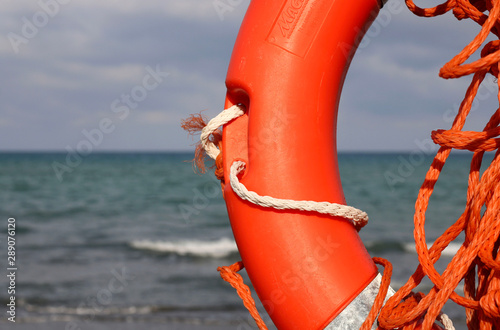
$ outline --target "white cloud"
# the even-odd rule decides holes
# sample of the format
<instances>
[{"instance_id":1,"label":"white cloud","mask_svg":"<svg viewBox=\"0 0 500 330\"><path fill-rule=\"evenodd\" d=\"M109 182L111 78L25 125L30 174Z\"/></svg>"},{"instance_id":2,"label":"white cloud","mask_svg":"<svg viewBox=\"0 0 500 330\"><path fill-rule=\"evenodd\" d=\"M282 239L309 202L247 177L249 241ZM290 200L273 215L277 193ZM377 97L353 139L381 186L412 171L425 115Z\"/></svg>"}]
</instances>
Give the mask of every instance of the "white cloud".
<instances>
[{"instance_id":1,"label":"white cloud","mask_svg":"<svg viewBox=\"0 0 500 330\"><path fill-rule=\"evenodd\" d=\"M214 0L68 0L28 43L20 45L19 54L14 52L7 38L9 32L22 33L23 17L32 20L34 14L42 10L39 1L4 0L0 17L0 33L4 42L0 43L0 55L3 65L0 87L0 141L10 140L26 149L31 142L35 148L60 148L81 137L81 128L94 128L101 118L116 115L109 109L112 102L141 82L147 66L161 65L171 74L134 109L126 120L121 121L106 148L125 149L132 146L136 149L151 147L150 140L155 139L158 148L171 149L187 148L191 142L179 127L180 119L203 109L209 118L222 110L225 94L224 78L237 30L249 0L220 0L234 6L220 18L214 6ZM355 143L354 129L343 133L348 135L345 146L355 148L380 148L379 138L384 149L412 147L411 135L439 120L440 116L463 97L467 82L445 81L437 77L439 67L465 46L477 31L471 23L455 22L451 13L444 18L426 19L415 17L404 8L392 11L389 21L378 20L379 31L371 30L369 43L356 54L347 77L341 104L341 119L366 130L363 144ZM60 0L42 0L47 3Z\"/></svg>"}]
</instances>

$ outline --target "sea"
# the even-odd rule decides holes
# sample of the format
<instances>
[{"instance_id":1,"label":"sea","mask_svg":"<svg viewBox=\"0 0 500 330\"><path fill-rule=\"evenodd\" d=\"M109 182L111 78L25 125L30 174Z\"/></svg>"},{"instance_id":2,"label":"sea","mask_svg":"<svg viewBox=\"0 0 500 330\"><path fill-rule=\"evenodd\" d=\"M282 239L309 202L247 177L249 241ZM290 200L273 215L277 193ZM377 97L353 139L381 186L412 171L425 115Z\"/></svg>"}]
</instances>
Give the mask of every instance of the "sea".
<instances>
[{"instance_id":1,"label":"sea","mask_svg":"<svg viewBox=\"0 0 500 330\"><path fill-rule=\"evenodd\" d=\"M201 175L193 171L192 153L96 153L85 155L58 153L3 152L0 158L0 329L29 330L33 329L68 330L135 329L257 329L233 288L221 279L216 268L240 260L229 222L219 184L211 172ZM369 213L370 223L359 233L370 255L387 258L395 268L391 283L394 290L403 285L418 265L413 238L413 221L414 203L420 186L432 160L432 155L422 152L400 153L339 153L339 167L347 203ZM464 209L470 154L452 153L439 181L427 213L426 233L429 246L450 225L456 220ZM462 308L452 303L446 305L445 310L457 329L465 329L465 314ZM444 269L460 245L459 241L451 244L438 263L438 269ZM275 328L259 302L258 306L270 330ZM431 288L431 284L424 281L420 288L424 293ZM246 284L252 285L243 271Z\"/></svg>"}]
</instances>

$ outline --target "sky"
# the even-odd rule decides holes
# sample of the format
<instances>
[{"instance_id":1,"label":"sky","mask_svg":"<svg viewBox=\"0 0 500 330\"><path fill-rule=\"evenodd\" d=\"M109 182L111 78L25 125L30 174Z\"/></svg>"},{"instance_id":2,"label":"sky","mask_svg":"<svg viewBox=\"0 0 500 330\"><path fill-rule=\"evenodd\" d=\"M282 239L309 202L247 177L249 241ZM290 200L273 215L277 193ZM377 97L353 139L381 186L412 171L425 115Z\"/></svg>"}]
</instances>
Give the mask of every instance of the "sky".
<instances>
[{"instance_id":1,"label":"sky","mask_svg":"<svg viewBox=\"0 0 500 330\"><path fill-rule=\"evenodd\" d=\"M202 111L208 117L213 117L223 109L225 93L224 81L233 45L250 0L38 0L34 1L2 0L0 11L0 151L187 151L193 149L194 140L180 128L180 122L190 114ZM338 148L342 151L431 151L430 131L440 128L448 128L470 81L470 77L454 80L438 78L438 69L470 42L480 29L471 21L457 21L451 13L437 18L422 18L412 15L401 0L389 0L361 43L347 75L339 107ZM488 77L467 129L480 129L497 104L494 80Z\"/></svg>"}]
</instances>

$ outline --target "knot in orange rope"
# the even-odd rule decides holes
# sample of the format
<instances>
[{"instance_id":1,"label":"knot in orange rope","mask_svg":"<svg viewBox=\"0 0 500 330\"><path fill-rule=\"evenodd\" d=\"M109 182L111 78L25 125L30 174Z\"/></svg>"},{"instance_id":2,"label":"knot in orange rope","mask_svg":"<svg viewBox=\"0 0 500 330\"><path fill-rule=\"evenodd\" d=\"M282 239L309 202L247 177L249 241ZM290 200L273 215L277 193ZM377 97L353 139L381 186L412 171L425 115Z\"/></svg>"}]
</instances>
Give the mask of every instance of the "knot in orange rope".
<instances>
[{"instance_id":1,"label":"knot in orange rope","mask_svg":"<svg viewBox=\"0 0 500 330\"><path fill-rule=\"evenodd\" d=\"M493 54L499 51L500 49L500 40L494 40L489 42L485 45L481 51L481 57L483 58L491 54ZM490 66L489 70L489 74L490 73L493 75L498 78L499 71L498 67L498 63L494 63Z\"/></svg>"},{"instance_id":2,"label":"knot in orange rope","mask_svg":"<svg viewBox=\"0 0 500 330\"><path fill-rule=\"evenodd\" d=\"M493 151L499 148L500 144L500 139L493 137L500 135L500 127L496 127L492 129L479 132L471 131L441 130L443 129L433 131L431 135L433 142L443 147L454 148L454 149L474 151L476 152L483 151Z\"/></svg>"},{"instance_id":3,"label":"knot in orange rope","mask_svg":"<svg viewBox=\"0 0 500 330\"><path fill-rule=\"evenodd\" d=\"M400 307L401 311L408 310L406 311L413 310L414 310L418 304L425 296L425 294L421 292L416 292L418 293L411 292L409 296L406 297L399 307Z\"/></svg>"},{"instance_id":4,"label":"knot in orange rope","mask_svg":"<svg viewBox=\"0 0 500 330\"><path fill-rule=\"evenodd\" d=\"M254 300L251 295L251 292L248 286L244 284L243 279L240 274L236 273L244 268L243 262L241 261L235 263L230 266L226 266L218 267L217 269L220 273L220 275L224 281L228 282L235 290L236 288L237 293L242 300L244 305L247 309L256 323L260 330L267 330L267 327L264 322L260 316L255 304Z\"/></svg>"},{"instance_id":5,"label":"knot in orange rope","mask_svg":"<svg viewBox=\"0 0 500 330\"><path fill-rule=\"evenodd\" d=\"M407 322L415 322L419 320L421 316L421 313L414 313L417 309L418 304L425 296L423 293L419 292L418 293L410 292L401 302L394 304L389 303L382 309L378 318L379 326L384 329L392 329L397 328L403 326ZM410 315L414 315L413 318L407 317Z\"/></svg>"},{"instance_id":6,"label":"knot in orange rope","mask_svg":"<svg viewBox=\"0 0 500 330\"><path fill-rule=\"evenodd\" d=\"M481 298L479 302L482 309L486 316L490 318L497 318L497 320L500 316L500 290L495 290L490 292L489 292Z\"/></svg>"},{"instance_id":7,"label":"knot in orange rope","mask_svg":"<svg viewBox=\"0 0 500 330\"><path fill-rule=\"evenodd\" d=\"M500 59L500 52L496 46L496 43L491 43L484 51L484 57L470 63L464 63L475 52L479 49L490 33L492 33L498 36L500 27L498 20L500 16L500 7L497 0L485 0L483 5L482 1L466 0L446 1L446 2L433 8L429 8L423 9L415 5L412 0L406 0L408 7L417 15L430 17L443 14L447 11L453 9L456 13L459 19L464 18L470 18L482 26L481 30L475 38L457 55L440 69L440 76L444 78L456 78L485 70L490 70L493 66L497 66ZM488 15L479 10L490 11Z\"/></svg>"},{"instance_id":8,"label":"knot in orange rope","mask_svg":"<svg viewBox=\"0 0 500 330\"><path fill-rule=\"evenodd\" d=\"M487 2L484 0L471 0L469 1L457 1L456 5L453 9L453 13L457 19L461 20L464 19L474 17L478 19L484 15L481 13L487 10Z\"/></svg>"},{"instance_id":9,"label":"knot in orange rope","mask_svg":"<svg viewBox=\"0 0 500 330\"><path fill-rule=\"evenodd\" d=\"M220 276L226 281L231 283L234 279L238 280L242 278L241 277L237 272L241 271L244 267L243 263L244 262L240 261L228 266L222 266L217 268L217 272L218 270L220 272Z\"/></svg>"}]
</instances>

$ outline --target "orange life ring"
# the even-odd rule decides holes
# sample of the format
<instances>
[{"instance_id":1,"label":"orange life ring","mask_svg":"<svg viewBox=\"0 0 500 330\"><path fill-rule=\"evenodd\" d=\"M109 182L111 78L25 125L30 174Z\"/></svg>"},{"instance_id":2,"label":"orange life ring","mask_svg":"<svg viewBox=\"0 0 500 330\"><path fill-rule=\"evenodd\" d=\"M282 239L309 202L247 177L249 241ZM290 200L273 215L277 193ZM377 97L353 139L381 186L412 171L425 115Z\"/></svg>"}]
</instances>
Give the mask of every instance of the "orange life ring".
<instances>
[{"instance_id":1,"label":"orange life ring","mask_svg":"<svg viewBox=\"0 0 500 330\"><path fill-rule=\"evenodd\" d=\"M243 103L247 112L223 127L223 149L225 181L229 182L230 167L236 159L245 162L246 170L240 180L249 189L268 196L297 200L325 201L346 204L338 171L335 134L338 101L344 78L356 46L382 6L379 0L334 1L330 0L297 0L263 1L253 0L250 4L235 44L226 80L227 89L226 108ZM235 194L230 185L226 183L224 193L232 228L243 261L256 292L278 329L324 329L377 275L378 271L351 222L345 219L300 211L281 211L257 206L241 199Z\"/></svg>"}]
</instances>

